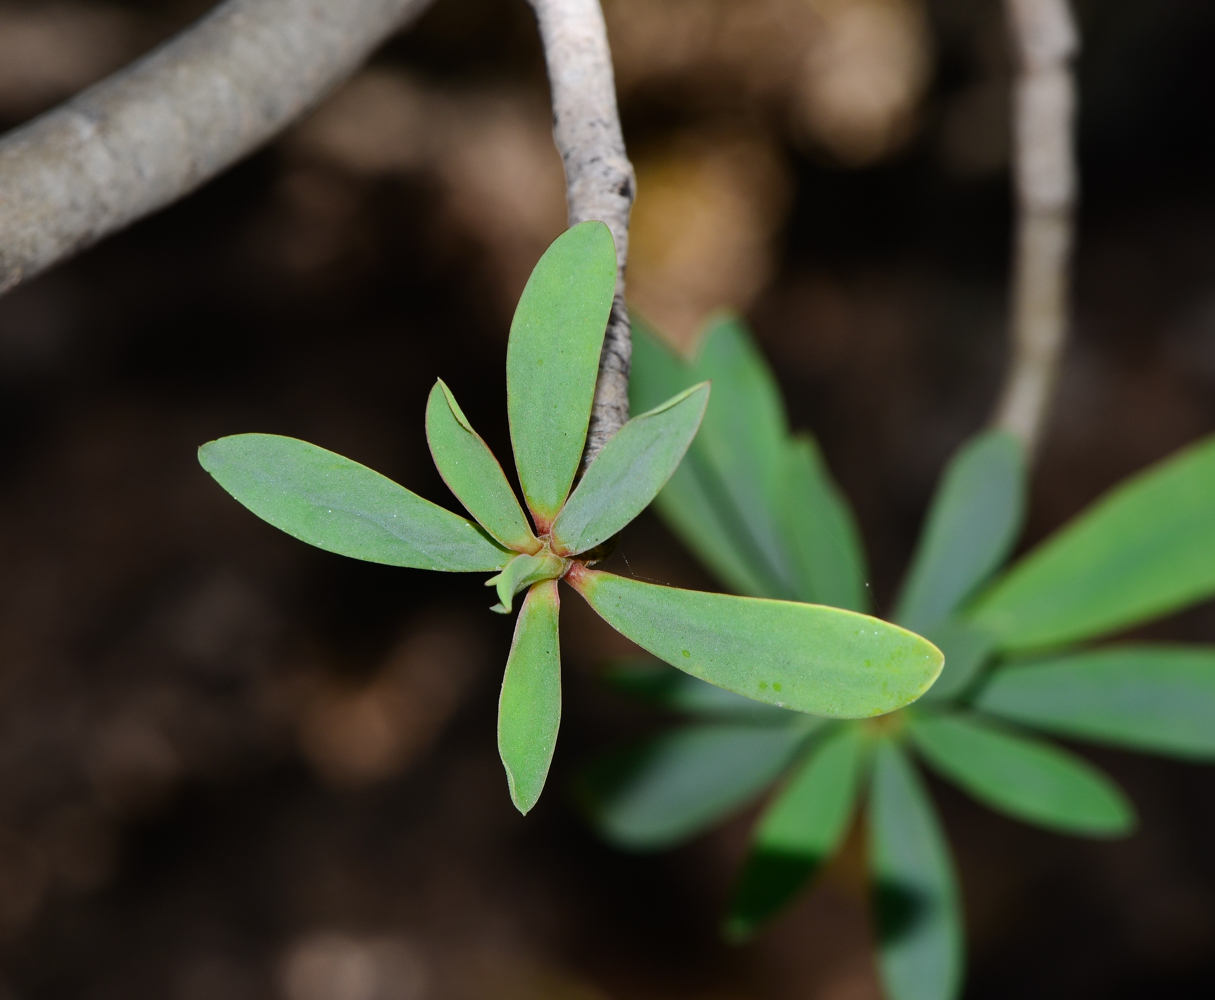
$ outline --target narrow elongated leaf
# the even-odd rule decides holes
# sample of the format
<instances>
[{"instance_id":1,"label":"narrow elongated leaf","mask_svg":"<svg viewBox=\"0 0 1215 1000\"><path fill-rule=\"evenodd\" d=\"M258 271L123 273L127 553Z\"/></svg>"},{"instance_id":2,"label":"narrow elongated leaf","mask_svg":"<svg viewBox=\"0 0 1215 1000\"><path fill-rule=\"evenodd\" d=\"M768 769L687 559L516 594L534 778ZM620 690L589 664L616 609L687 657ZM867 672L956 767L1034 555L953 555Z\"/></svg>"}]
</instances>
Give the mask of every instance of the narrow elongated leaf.
<instances>
[{"instance_id":1,"label":"narrow elongated leaf","mask_svg":"<svg viewBox=\"0 0 1215 1000\"><path fill-rule=\"evenodd\" d=\"M503 545L521 552L534 553L542 547L535 537L499 463L483 440L473 429L447 386L439 379L429 394L426 413L426 434L435 464L448 487L480 524Z\"/></svg>"},{"instance_id":2,"label":"narrow elongated leaf","mask_svg":"<svg viewBox=\"0 0 1215 1000\"><path fill-rule=\"evenodd\" d=\"M786 454L786 474L782 520L784 535L790 548L798 596L801 600L866 612L870 607L863 548L853 515L843 495L832 479L813 440L808 436L799 436L791 442Z\"/></svg>"},{"instance_id":3,"label":"narrow elongated leaf","mask_svg":"<svg viewBox=\"0 0 1215 1000\"><path fill-rule=\"evenodd\" d=\"M1024 558L979 598L971 617L999 636L1001 649L1016 651L1056 646L1111 632L1178 610L1215 593L1215 440L1215 436L1195 444L1118 486Z\"/></svg>"},{"instance_id":4,"label":"narrow elongated leaf","mask_svg":"<svg viewBox=\"0 0 1215 1000\"><path fill-rule=\"evenodd\" d=\"M1068 833L1093 836L1120 836L1134 827L1134 811L1119 788L1091 764L1053 745L1010 732L975 715L948 714L912 718L909 731L916 748L935 769L993 809L1029 822Z\"/></svg>"},{"instance_id":5,"label":"narrow elongated leaf","mask_svg":"<svg viewBox=\"0 0 1215 1000\"><path fill-rule=\"evenodd\" d=\"M500 602L490 610L505 614L511 612L514 594L542 580L557 579L562 575L568 565L567 561L547 551L536 555L520 554L508 563L502 572L486 581L486 586L495 586Z\"/></svg>"},{"instance_id":6,"label":"narrow elongated leaf","mask_svg":"<svg viewBox=\"0 0 1215 1000\"><path fill-rule=\"evenodd\" d=\"M924 784L911 763L897 746L884 740L875 750L869 808L870 864L879 947L879 968L886 993L892 1000L953 1000L961 990L964 961L964 932L958 886L948 844Z\"/></svg>"},{"instance_id":7,"label":"narrow elongated leaf","mask_svg":"<svg viewBox=\"0 0 1215 1000\"><path fill-rule=\"evenodd\" d=\"M701 679L756 700L803 712L841 718L867 717L893 711L920 696L941 671L942 654L926 640L889 623L852 612L815 605L689 591L653 585L575 566L566 578L607 622L650 653Z\"/></svg>"},{"instance_id":8,"label":"narrow elongated leaf","mask_svg":"<svg viewBox=\"0 0 1215 1000\"><path fill-rule=\"evenodd\" d=\"M702 832L758 795L787 765L807 737L805 726L773 727L719 724L699 725L670 730L646 742L600 760L584 776L579 792L592 821L605 837L620 846L641 850L666 848Z\"/></svg>"},{"instance_id":9,"label":"narrow elongated leaf","mask_svg":"<svg viewBox=\"0 0 1215 1000\"><path fill-rule=\"evenodd\" d=\"M1003 563L1015 542L1023 517L1026 472L1023 447L1010 433L994 429L969 440L948 464L931 504L912 565L895 610L895 621L921 633L941 623Z\"/></svg>"},{"instance_id":10,"label":"narrow elongated leaf","mask_svg":"<svg viewBox=\"0 0 1215 1000\"><path fill-rule=\"evenodd\" d=\"M629 389L631 413L636 414L651 410L678 393L690 388L698 382L688 360L674 353L644 318L634 311L630 311L634 354L631 363Z\"/></svg>"},{"instance_id":11,"label":"narrow elongated leaf","mask_svg":"<svg viewBox=\"0 0 1215 1000\"><path fill-rule=\"evenodd\" d=\"M337 454L293 438L266 434L240 434L208 442L199 449L199 462L227 492L262 519L298 539L328 551L358 559L397 566L457 572L500 570L515 555L496 543L479 526L420 497L370 469Z\"/></svg>"},{"instance_id":12,"label":"narrow elongated leaf","mask_svg":"<svg viewBox=\"0 0 1215 1000\"><path fill-rule=\"evenodd\" d=\"M944 666L939 678L924 696L924 703L944 701L961 697L976 681L995 649L995 636L963 620L950 619L926 631L925 636L941 650L945 658Z\"/></svg>"},{"instance_id":13,"label":"narrow elongated leaf","mask_svg":"<svg viewBox=\"0 0 1215 1000\"><path fill-rule=\"evenodd\" d=\"M822 864L834 854L848 829L860 783L866 741L859 726L844 724L823 738L764 814L757 827L750 852L732 897L725 925L726 934L735 939L745 939L793 899L815 875Z\"/></svg>"},{"instance_id":14,"label":"narrow elongated leaf","mask_svg":"<svg viewBox=\"0 0 1215 1000\"><path fill-rule=\"evenodd\" d=\"M710 684L659 661L634 659L616 662L606 673L606 680L617 690L637 700L668 711L707 718L740 720L785 725L795 718L805 720L805 716L750 699Z\"/></svg>"},{"instance_id":15,"label":"narrow elongated leaf","mask_svg":"<svg viewBox=\"0 0 1215 1000\"><path fill-rule=\"evenodd\" d=\"M1194 759L1215 759L1215 648L1208 646L1173 646L1152 644L1119 646L1021 665L1008 666L994 672L974 702L982 710L1054 733Z\"/></svg>"},{"instance_id":16,"label":"narrow elongated leaf","mask_svg":"<svg viewBox=\"0 0 1215 1000\"><path fill-rule=\"evenodd\" d=\"M531 586L519 614L500 694L498 726L498 746L507 775L512 802L525 815L536 803L544 786L555 747L561 714L561 694L558 626L559 598L556 580L547 580Z\"/></svg>"},{"instance_id":17,"label":"narrow elongated leaf","mask_svg":"<svg viewBox=\"0 0 1215 1000\"><path fill-rule=\"evenodd\" d=\"M655 507L671 529L727 586L741 594L782 598L795 596L787 579L772 567L755 540L755 532L775 532L775 512L760 512L764 521L756 530L749 526L725 481L726 472L715 463L714 453L703 442L706 432L704 425L684 460L656 500ZM711 375L670 352L638 316L633 318L633 353L630 397L633 413L640 413L659 405L661 401ZM729 365L717 365L711 376L717 378L707 413L717 412L717 391L724 381L740 381ZM764 395L770 383L761 378L742 379L745 387L731 386L731 396L746 395L745 384ZM771 403L760 400L759 412L771 411ZM728 462L731 467L745 465L746 459ZM783 432L783 417L776 422ZM729 451L721 446L715 452Z\"/></svg>"},{"instance_id":18,"label":"narrow elongated leaf","mask_svg":"<svg viewBox=\"0 0 1215 1000\"><path fill-rule=\"evenodd\" d=\"M738 511L752 541L784 597L794 597L792 571L780 527L786 471L787 425L781 396L773 375L740 319L727 313L710 319L693 367L697 377L713 383L713 399L705 415L700 445Z\"/></svg>"},{"instance_id":19,"label":"narrow elongated leaf","mask_svg":"<svg viewBox=\"0 0 1215 1000\"><path fill-rule=\"evenodd\" d=\"M656 499L655 508L670 529L726 586L741 594L772 597L787 596L786 588L773 577L752 543L745 525L729 497L720 477L713 469L694 441L683 461Z\"/></svg>"},{"instance_id":20,"label":"narrow elongated leaf","mask_svg":"<svg viewBox=\"0 0 1215 1000\"><path fill-rule=\"evenodd\" d=\"M645 509L677 468L700 425L709 397L709 385L703 383L678 394L653 410L629 420L604 447L589 468L553 523L552 536L555 549L568 555L584 552L611 538Z\"/></svg>"},{"instance_id":21,"label":"narrow elongated leaf","mask_svg":"<svg viewBox=\"0 0 1215 1000\"><path fill-rule=\"evenodd\" d=\"M581 458L592 404L602 344L616 286L616 255L610 232L602 222L584 222L566 231L549 247L532 272L515 312L507 350L508 415L516 463L524 496L541 532L545 532L565 501Z\"/></svg>"}]
</instances>

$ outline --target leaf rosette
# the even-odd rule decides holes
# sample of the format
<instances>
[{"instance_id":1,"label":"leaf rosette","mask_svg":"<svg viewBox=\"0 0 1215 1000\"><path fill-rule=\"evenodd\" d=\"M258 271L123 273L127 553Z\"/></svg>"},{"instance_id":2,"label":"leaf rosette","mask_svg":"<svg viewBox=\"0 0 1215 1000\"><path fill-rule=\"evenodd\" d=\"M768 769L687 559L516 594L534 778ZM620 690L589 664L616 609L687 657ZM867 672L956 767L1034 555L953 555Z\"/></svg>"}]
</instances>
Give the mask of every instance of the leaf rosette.
<instances>
[{"instance_id":1,"label":"leaf rosette","mask_svg":"<svg viewBox=\"0 0 1215 1000\"><path fill-rule=\"evenodd\" d=\"M965 443L944 468L891 619L931 639L947 657L940 678L918 704L880 720L804 725L806 717L742 700L652 662L617 663L608 676L617 689L691 720L603 757L585 772L581 790L588 813L606 838L634 851L670 847L712 826L771 788L726 913L724 933L735 940L750 938L805 889L838 851L860 810L864 809L872 904L883 986L892 1000L953 1000L962 989L964 958L962 898L947 842L916 760L994 810L1058 832L1109 839L1134 830L1135 810L1121 789L1089 761L1042 736L1054 735L1195 760L1215 761L1215 646L1137 642L1091 643L1215 596L1215 437L1200 441L1118 486L1008 567L1021 528L1028 478L1021 446L1007 433L986 430ZM633 409L709 378L715 387L700 432L654 504L663 520L736 593L870 610L864 552L853 516L811 438L789 433L776 381L740 321L724 315L709 322L693 358L678 357L634 319Z\"/></svg>"},{"instance_id":2,"label":"leaf rosette","mask_svg":"<svg viewBox=\"0 0 1215 1000\"><path fill-rule=\"evenodd\" d=\"M437 380L427 401L425 424L430 451L443 480L473 519L459 516L355 462L307 442L271 434L241 434L209 442L199 450L200 463L231 495L264 520L307 543L338 554L389 565L450 572L492 572L499 613L512 612L516 596L523 592L499 700L498 742L513 802L525 814L539 799L553 755L561 713L558 580L565 580L614 628L665 662L724 690L799 712L845 718L868 717L898 709L922 695L941 671L942 655L930 642L907 630L852 611L792 601L693 592L648 584L590 568L608 543L658 495L680 465L703 420L711 389L706 379L682 388L625 423L578 478L593 402L600 355L616 283L616 255L610 232L601 222L574 225L548 248L531 275L513 318L507 352L507 396L510 436L524 504L520 504L500 463L468 420L447 384Z\"/></svg>"}]
</instances>

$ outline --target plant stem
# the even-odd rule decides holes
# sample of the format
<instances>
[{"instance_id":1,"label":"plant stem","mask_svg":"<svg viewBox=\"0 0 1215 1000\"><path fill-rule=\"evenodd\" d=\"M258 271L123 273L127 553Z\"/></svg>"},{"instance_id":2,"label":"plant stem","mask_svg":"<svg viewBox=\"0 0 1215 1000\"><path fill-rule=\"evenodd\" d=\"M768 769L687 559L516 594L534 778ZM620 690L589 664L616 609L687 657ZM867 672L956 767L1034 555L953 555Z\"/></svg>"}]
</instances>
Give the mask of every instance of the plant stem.
<instances>
[{"instance_id":1,"label":"plant stem","mask_svg":"<svg viewBox=\"0 0 1215 1000\"><path fill-rule=\"evenodd\" d=\"M158 49L42 116L0 138L0 294L93 243L189 193L268 140L350 75L382 41L419 15L432 0L228 0Z\"/></svg>"},{"instance_id":2,"label":"plant stem","mask_svg":"<svg viewBox=\"0 0 1215 1000\"><path fill-rule=\"evenodd\" d=\"M1011 317L1013 357L993 422L1017 436L1031 455L1040 440L1057 375L1068 327L1070 267L1077 182L1073 133L1075 89L1070 66L1078 47L1077 34L1067 0L1004 0L1019 68L1013 94L1015 178L1017 217Z\"/></svg>"},{"instance_id":3,"label":"plant stem","mask_svg":"<svg viewBox=\"0 0 1215 1000\"><path fill-rule=\"evenodd\" d=\"M616 293L604 341L583 463L585 469L606 443L629 418L628 385L631 356L631 330L624 299L624 279L628 250L628 223L635 190L634 172L625 149L617 106L612 62L599 0L529 0L535 12L544 47L552 96L554 139L564 163L570 226L589 219L606 222L614 238L618 265Z\"/></svg>"}]
</instances>

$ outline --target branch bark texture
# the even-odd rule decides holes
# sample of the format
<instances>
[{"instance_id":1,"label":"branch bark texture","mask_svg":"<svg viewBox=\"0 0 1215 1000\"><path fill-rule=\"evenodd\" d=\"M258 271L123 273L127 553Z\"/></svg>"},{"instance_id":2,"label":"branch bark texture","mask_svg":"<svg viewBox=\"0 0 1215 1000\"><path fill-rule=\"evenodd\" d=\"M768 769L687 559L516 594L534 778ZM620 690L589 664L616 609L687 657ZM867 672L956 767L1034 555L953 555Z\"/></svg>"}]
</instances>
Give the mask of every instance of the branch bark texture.
<instances>
[{"instance_id":1,"label":"branch bark texture","mask_svg":"<svg viewBox=\"0 0 1215 1000\"><path fill-rule=\"evenodd\" d=\"M432 0L228 0L191 27L139 61L0 139L0 294L93 243L189 193L268 140L350 75L380 43L423 11Z\"/></svg>"},{"instance_id":2,"label":"branch bark texture","mask_svg":"<svg viewBox=\"0 0 1215 1000\"><path fill-rule=\"evenodd\" d=\"M625 149L617 106L613 66L599 0L529 0L535 12L545 53L552 98L554 139L564 163L570 226L589 219L607 223L615 241L618 268L616 294L604 342L583 464L585 469L606 443L629 418L628 384L631 356L631 330L624 298L624 280L628 250L628 223L635 190L634 172Z\"/></svg>"},{"instance_id":3,"label":"branch bark texture","mask_svg":"<svg viewBox=\"0 0 1215 1000\"><path fill-rule=\"evenodd\" d=\"M1017 208L1011 318L1013 357L994 422L1020 438L1031 454L1040 438L1056 380L1069 320L1069 289L1077 179L1074 146L1075 88L1070 65L1078 49L1077 33L1067 0L1004 0L1018 66L1013 95L1014 145L1014 172Z\"/></svg>"}]
</instances>

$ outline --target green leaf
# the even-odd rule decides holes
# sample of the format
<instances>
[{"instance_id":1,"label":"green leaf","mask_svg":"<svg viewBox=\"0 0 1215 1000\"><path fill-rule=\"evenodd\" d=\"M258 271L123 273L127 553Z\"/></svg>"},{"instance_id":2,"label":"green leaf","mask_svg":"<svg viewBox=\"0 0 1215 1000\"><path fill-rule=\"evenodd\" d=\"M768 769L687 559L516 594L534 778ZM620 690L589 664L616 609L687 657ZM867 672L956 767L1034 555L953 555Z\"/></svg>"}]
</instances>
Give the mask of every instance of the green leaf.
<instances>
[{"instance_id":1,"label":"green leaf","mask_svg":"<svg viewBox=\"0 0 1215 1000\"><path fill-rule=\"evenodd\" d=\"M709 385L703 383L678 394L652 410L629 420L605 446L594 460L552 525L552 537L555 550L570 555L586 551L611 538L645 509L677 468L700 425L709 397Z\"/></svg>"},{"instance_id":2,"label":"green leaf","mask_svg":"<svg viewBox=\"0 0 1215 1000\"><path fill-rule=\"evenodd\" d=\"M849 826L862 775L866 741L859 725L841 725L821 740L765 813L757 826L750 852L732 896L725 924L726 936L736 940L746 939L797 895L825 861L835 853Z\"/></svg>"},{"instance_id":3,"label":"green leaf","mask_svg":"<svg viewBox=\"0 0 1215 1000\"><path fill-rule=\"evenodd\" d=\"M964 621L950 619L926 631L925 637L941 650L945 659L941 675L924 696L924 703L947 701L962 696L972 685L990 659L995 647L995 638L989 633Z\"/></svg>"},{"instance_id":4,"label":"green leaf","mask_svg":"<svg viewBox=\"0 0 1215 1000\"><path fill-rule=\"evenodd\" d=\"M671 529L698 558L733 591L754 596L794 597L788 582L769 565L726 484L725 471L715 464L714 454L727 450L721 445L711 452L705 444L706 430L704 425L683 461L657 498L654 506ZM633 413L649 410L663 400L709 376L668 351L640 317L633 316L633 350L630 397ZM705 418L719 409L718 394L723 382L731 382L731 399L742 394L730 366L718 365L713 374L717 377ZM775 513L761 514L769 528L759 527L758 531L773 530ZM763 379L742 380L760 388L762 397L765 386ZM771 400L765 405L761 399L758 410L771 410ZM729 465L745 464L743 458ZM728 329L718 336L730 337Z\"/></svg>"},{"instance_id":5,"label":"green leaf","mask_svg":"<svg viewBox=\"0 0 1215 1000\"><path fill-rule=\"evenodd\" d=\"M947 466L932 501L918 547L893 617L902 625L923 633L947 619L1006 559L1019 533L1024 509L1026 471L1023 447L1010 433L994 429L974 437L961 448Z\"/></svg>"},{"instance_id":6,"label":"green leaf","mask_svg":"<svg viewBox=\"0 0 1215 1000\"><path fill-rule=\"evenodd\" d=\"M658 661L634 659L618 661L606 671L605 678L617 691L644 703L673 712L709 718L743 720L753 722L765 721L777 725L786 725L793 719L805 719L799 714L761 703L715 686Z\"/></svg>"},{"instance_id":7,"label":"green leaf","mask_svg":"<svg viewBox=\"0 0 1215 1000\"><path fill-rule=\"evenodd\" d=\"M607 622L646 651L686 672L731 691L783 708L840 718L867 717L893 711L920 696L941 671L942 654L926 640L889 623L852 612L815 605L689 591L649 584L575 566L566 578Z\"/></svg>"},{"instance_id":8,"label":"green leaf","mask_svg":"<svg viewBox=\"0 0 1215 1000\"><path fill-rule=\"evenodd\" d=\"M782 525L791 553L798 598L866 613L870 607L863 548L853 515L845 498L830 476L816 444L808 435L798 435L786 450L786 475L782 509Z\"/></svg>"},{"instance_id":9,"label":"green leaf","mask_svg":"<svg viewBox=\"0 0 1215 1000\"><path fill-rule=\"evenodd\" d=\"M908 728L915 747L938 772L953 781L989 807L1025 821L1072 834L1103 837L1120 836L1130 832L1135 823L1132 806L1117 786L1089 763L1053 745L1014 733L974 715L951 714L913 717Z\"/></svg>"},{"instance_id":10,"label":"green leaf","mask_svg":"<svg viewBox=\"0 0 1215 1000\"><path fill-rule=\"evenodd\" d=\"M647 412L660 405L664 401L696 384L697 380L689 362L673 353L658 333L634 310L630 315L633 345L629 385L630 406L633 413Z\"/></svg>"},{"instance_id":11,"label":"green leaf","mask_svg":"<svg viewBox=\"0 0 1215 1000\"><path fill-rule=\"evenodd\" d=\"M426 412L426 434L435 464L451 491L486 530L503 545L520 552L535 553L542 547L532 531L501 466L481 437L474 431L449 389L442 380L437 380L429 395Z\"/></svg>"},{"instance_id":12,"label":"green leaf","mask_svg":"<svg viewBox=\"0 0 1215 1000\"><path fill-rule=\"evenodd\" d=\"M668 847L699 834L759 794L787 765L808 735L805 725L775 727L717 724L688 726L668 731L643 743L601 759L585 773L579 787L580 796L592 822L605 838L618 845L637 850L653 850Z\"/></svg>"},{"instance_id":13,"label":"green leaf","mask_svg":"<svg viewBox=\"0 0 1215 1000\"><path fill-rule=\"evenodd\" d=\"M498 545L477 525L420 497L370 469L337 454L293 438L264 434L241 434L210 441L199 449L199 463L235 498L262 519L298 539L328 551L358 559L397 566L457 572L500 570L514 555Z\"/></svg>"},{"instance_id":14,"label":"green leaf","mask_svg":"<svg viewBox=\"0 0 1215 1000\"><path fill-rule=\"evenodd\" d=\"M1058 734L1195 759L1215 759L1215 648L1154 645L1119 646L1021 665L1006 666L994 672L977 697L975 705L988 712Z\"/></svg>"},{"instance_id":15,"label":"green leaf","mask_svg":"<svg viewBox=\"0 0 1215 1000\"><path fill-rule=\"evenodd\" d=\"M601 350L616 284L616 255L610 232L603 223L591 221L570 228L551 245L534 268L516 309L507 349L508 416L517 469L524 495L540 532L545 533L567 497L582 455L593 400Z\"/></svg>"},{"instance_id":16,"label":"green leaf","mask_svg":"<svg viewBox=\"0 0 1215 1000\"><path fill-rule=\"evenodd\" d=\"M879 947L879 972L889 1000L953 1000L961 990L964 958L964 933L957 881L949 848L924 784L905 754L892 742L882 741L875 750L870 797L870 864Z\"/></svg>"},{"instance_id":17,"label":"green leaf","mask_svg":"<svg viewBox=\"0 0 1215 1000\"><path fill-rule=\"evenodd\" d=\"M693 367L698 378L713 382L713 400L706 412L698 447L722 482L781 597L795 597L791 570L779 522L786 476L787 425L780 392L768 366L739 318L723 313L710 320Z\"/></svg>"},{"instance_id":18,"label":"green leaf","mask_svg":"<svg viewBox=\"0 0 1215 1000\"><path fill-rule=\"evenodd\" d=\"M511 612L514 594L542 580L559 579L569 565L567 561L548 552L544 552L537 555L520 554L508 563L502 572L486 581L486 586L496 586L500 603L490 609L505 614Z\"/></svg>"},{"instance_id":19,"label":"green leaf","mask_svg":"<svg viewBox=\"0 0 1215 1000\"><path fill-rule=\"evenodd\" d=\"M561 693L558 627L559 598L556 579L533 584L525 599L518 617L500 694L498 724L498 747L506 772L512 801L522 814L529 812L539 798L546 780L555 747L561 714Z\"/></svg>"},{"instance_id":20,"label":"green leaf","mask_svg":"<svg viewBox=\"0 0 1215 1000\"><path fill-rule=\"evenodd\" d=\"M750 544L747 531L728 496L720 478L700 453L695 440L684 460L655 500L655 508L672 532L728 587L737 592L754 596L782 596L786 592L781 585L772 581L761 559Z\"/></svg>"},{"instance_id":21,"label":"green leaf","mask_svg":"<svg viewBox=\"0 0 1215 1000\"><path fill-rule=\"evenodd\" d=\"M1193 445L1118 486L1024 558L977 600L971 618L998 635L1002 650L1019 651L1057 646L1122 629L1183 608L1215 593L1215 436Z\"/></svg>"}]
</instances>

